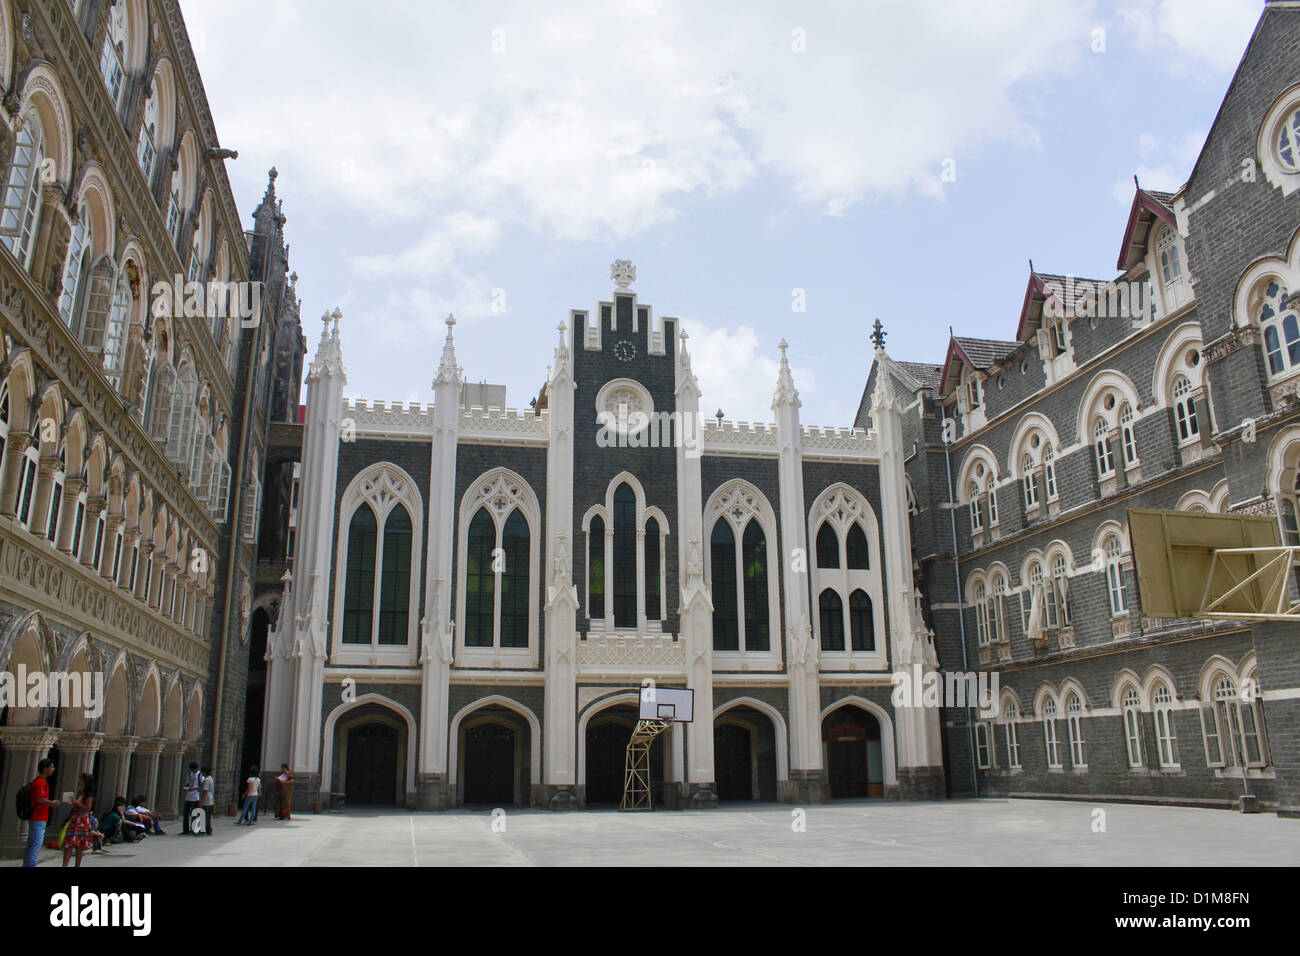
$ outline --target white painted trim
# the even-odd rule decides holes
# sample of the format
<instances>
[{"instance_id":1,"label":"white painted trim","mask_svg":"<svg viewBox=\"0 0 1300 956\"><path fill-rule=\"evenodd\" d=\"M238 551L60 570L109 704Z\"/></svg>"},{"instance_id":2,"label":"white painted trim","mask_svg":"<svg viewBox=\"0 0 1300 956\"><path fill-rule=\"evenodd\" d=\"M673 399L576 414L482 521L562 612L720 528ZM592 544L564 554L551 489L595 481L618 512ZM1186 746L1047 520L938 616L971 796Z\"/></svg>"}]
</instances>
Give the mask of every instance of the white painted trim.
<instances>
[{"instance_id":1,"label":"white painted trim","mask_svg":"<svg viewBox=\"0 0 1300 956\"><path fill-rule=\"evenodd\" d=\"M825 671L870 670L885 668L889 633L885 625L885 598L882 573L883 551L878 520L872 507L864 495L843 482L836 482L822 491L814 501L808 515L807 554L812 603L810 616L814 640L819 648L821 669ZM838 592L842 602L845 647L844 651L828 651L822 648L820 629L820 594L829 588ZM872 602L875 650L871 651L852 651L850 597L856 589L863 589ZM833 569L817 568L816 542L821 526L827 521L836 533L840 554L840 567ZM868 570L848 570L847 565L847 536L852 525L858 525L865 535L868 545ZM849 508L857 508L846 518L826 510L838 494Z\"/></svg>"},{"instance_id":2,"label":"white painted trim","mask_svg":"<svg viewBox=\"0 0 1300 956\"><path fill-rule=\"evenodd\" d=\"M711 543L712 532L717 520L726 520L734 539L737 568L737 592L741 649L737 651L713 651L713 666L715 670L732 670L755 668L762 670L778 670L781 665L781 618L779 594L781 585L778 569L783 551L778 538L775 512L766 496L753 484L743 479L733 479L722 484L712 493L705 505L703 528L706 546L702 547L706 580L713 595ZM744 581L740 569L743 564L743 533L751 519L757 519L766 541L769 618L769 647L767 651L750 651L745 648L744 621ZM739 525L723 504L739 491L752 496L753 505L745 504L746 515Z\"/></svg>"}]
</instances>

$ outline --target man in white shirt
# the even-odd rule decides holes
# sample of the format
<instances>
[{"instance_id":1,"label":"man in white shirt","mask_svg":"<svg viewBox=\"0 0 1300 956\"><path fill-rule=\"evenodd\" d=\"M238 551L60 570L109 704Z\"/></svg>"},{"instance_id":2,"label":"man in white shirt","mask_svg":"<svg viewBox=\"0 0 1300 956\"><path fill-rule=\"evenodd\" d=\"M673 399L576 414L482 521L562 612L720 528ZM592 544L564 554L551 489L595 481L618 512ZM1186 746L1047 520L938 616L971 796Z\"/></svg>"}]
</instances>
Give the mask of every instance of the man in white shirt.
<instances>
[{"instance_id":1,"label":"man in white shirt","mask_svg":"<svg viewBox=\"0 0 1300 956\"><path fill-rule=\"evenodd\" d=\"M200 806L202 778L199 771L199 764L192 761L189 765L189 773L185 785L185 796L182 821L182 834L197 834L197 830L191 828L193 811Z\"/></svg>"},{"instance_id":2,"label":"man in white shirt","mask_svg":"<svg viewBox=\"0 0 1300 956\"><path fill-rule=\"evenodd\" d=\"M208 767L203 767L201 773L200 789L201 793L201 804L206 826L206 835L212 835L212 818L214 806L214 795L215 787L214 780Z\"/></svg>"}]
</instances>

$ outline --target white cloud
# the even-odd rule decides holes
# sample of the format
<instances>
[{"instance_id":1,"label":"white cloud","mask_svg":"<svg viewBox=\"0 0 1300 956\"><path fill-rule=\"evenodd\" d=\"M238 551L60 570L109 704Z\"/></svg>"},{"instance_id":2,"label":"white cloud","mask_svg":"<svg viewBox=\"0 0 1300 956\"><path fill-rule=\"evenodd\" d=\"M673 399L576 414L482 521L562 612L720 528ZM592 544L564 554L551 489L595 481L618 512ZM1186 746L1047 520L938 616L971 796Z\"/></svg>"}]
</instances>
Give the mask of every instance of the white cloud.
<instances>
[{"instance_id":1,"label":"white cloud","mask_svg":"<svg viewBox=\"0 0 1300 956\"><path fill-rule=\"evenodd\" d=\"M1118 10L1121 27L1141 52L1168 57L1168 66L1182 72L1194 72L1202 62L1225 72L1236 66L1254 25L1259 18L1262 5L1260 0L1121 0ZM1200 62L1182 63L1184 57Z\"/></svg>"},{"instance_id":2,"label":"white cloud","mask_svg":"<svg viewBox=\"0 0 1300 956\"><path fill-rule=\"evenodd\" d=\"M1127 207L1133 201L1134 189L1133 176L1135 172L1143 189L1173 192L1186 183L1204 142L1204 133L1194 131L1172 141L1162 140L1154 134L1147 132L1139 134L1136 153L1143 159L1130 174L1120 174L1112 190L1117 204Z\"/></svg>"},{"instance_id":3,"label":"white cloud","mask_svg":"<svg viewBox=\"0 0 1300 956\"><path fill-rule=\"evenodd\" d=\"M500 235L500 224L496 220L469 212L461 211L443 216L438 225L400 253L385 253L356 256L355 263L356 270L364 276L379 277L399 275L410 276L428 276L450 268L457 254L465 251L480 252L493 248Z\"/></svg>"},{"instance_id":4,"label":"white cloud","mask_svg":"<svg viewBox=\"0 0 1300 956\"><path fill-rule=\"evenodd\" d=\"M724 410L726 420L770 423L774 418L770 403L776 388L779 365L779 353L775 342L763 343L752 326L719 327L709 326L694 320L684 321L683 326L689 336L687 347L691 356L692 368L702 388L701 413L711 418L718 409ZM811 370L792 364L792 376L800 393L816 391L816 380Z\"/></svg>"}]
</instances>

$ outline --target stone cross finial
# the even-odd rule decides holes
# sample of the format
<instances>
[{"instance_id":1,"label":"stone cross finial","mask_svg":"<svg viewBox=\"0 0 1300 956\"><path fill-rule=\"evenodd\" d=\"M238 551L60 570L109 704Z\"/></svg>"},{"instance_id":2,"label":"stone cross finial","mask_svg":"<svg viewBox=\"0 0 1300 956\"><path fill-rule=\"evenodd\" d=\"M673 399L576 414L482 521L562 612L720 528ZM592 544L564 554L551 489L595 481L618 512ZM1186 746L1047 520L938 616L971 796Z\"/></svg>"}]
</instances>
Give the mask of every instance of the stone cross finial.
<instances>
[{"instance_id":1,"label":"stone cross finial","mask_svg":"<svg viewBox=\"0 0 1300 956\"><path fill-rule=\"evenodd\" d=\"M627 290L637 277L636 268L630 260L617 260L611 264L610 273L610 278L615 281L617 288L621 290Z\"/></svg>"},{"instance_id":2,"label":"stone cross finial","mask_svg":"<svg viewBox=\"0 0 1300 956\"><path fill-rule=\"evenodd\" d=\"M779 341L778 346L779 349L782 353L783 357L788 348L788 344L784 338Z\"/></svg>"},{"instance_id":3,"label":"stone cross finial","mask_svg":"<svg viewBox=\"0 0 1300 956\"><path fill-rule=\"evenodd\" d=\"M450 329L455 326L456 322L454 318L454 314L449 313L448 317L445 321L446 326Z\"/></svg>"},{"instance_id":4,"label":"stone cross finial","mask_svg":"<svg viewBox=\"0 0 1300 956\"><path fill-rule=\"evenodd\" d=\"M875 347L879 351L884 351L886 333L881 322L876 318L873 327L873 331L870 337Z\"/></svg>"},{"instance_id":5,"label":"stone cross finial","mask_svg":"<svg viewBox=\"0 0 1300 956\"><path fill-rule=\"evenodd\" d=\"M557 326L557 330L559 334L559 346L564 348L565 342L564 335L567 329L567 325L562 319Z\"/></svg>"}]
</instances>

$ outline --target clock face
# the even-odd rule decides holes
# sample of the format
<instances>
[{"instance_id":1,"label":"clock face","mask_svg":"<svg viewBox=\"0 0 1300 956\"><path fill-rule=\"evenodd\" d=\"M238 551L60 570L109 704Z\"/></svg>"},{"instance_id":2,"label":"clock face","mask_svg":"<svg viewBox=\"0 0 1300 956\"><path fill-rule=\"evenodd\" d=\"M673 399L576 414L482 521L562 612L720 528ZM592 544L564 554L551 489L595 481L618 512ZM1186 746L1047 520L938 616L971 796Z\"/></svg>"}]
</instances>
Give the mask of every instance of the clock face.
<instances>
[{"instance_id":1,"label":"clock face","mask_svg":"<svg viewBox=\"0 0 1300 956\"><path fill-rule=\"evenodd\" d=\"M620 361L627 362L633 359L636 354L636 346L630 341L625 339L616 343L614 347L614 355Z\"/></svg>"}]
</instances>

